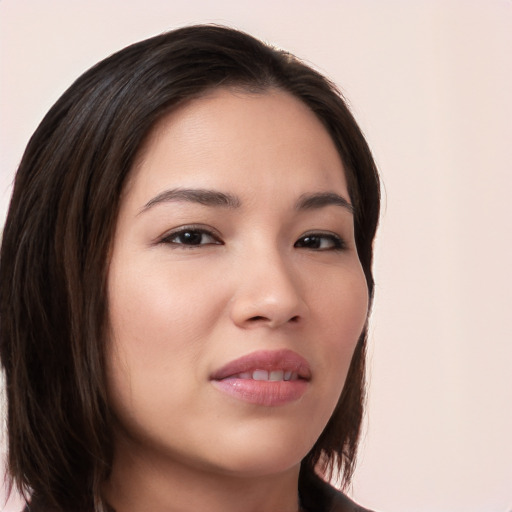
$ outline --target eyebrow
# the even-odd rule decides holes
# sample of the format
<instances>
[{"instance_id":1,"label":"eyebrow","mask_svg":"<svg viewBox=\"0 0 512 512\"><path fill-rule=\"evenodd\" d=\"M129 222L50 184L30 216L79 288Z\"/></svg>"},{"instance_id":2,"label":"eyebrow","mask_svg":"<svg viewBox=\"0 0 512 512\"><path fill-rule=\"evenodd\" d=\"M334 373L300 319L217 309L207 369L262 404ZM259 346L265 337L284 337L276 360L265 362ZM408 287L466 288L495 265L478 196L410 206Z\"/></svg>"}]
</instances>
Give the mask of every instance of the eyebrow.
<instances>
[{"instance_id":1,"label":"eyebrow","mask_svg":"<svg viewBox=\"0 0 512 512\"><path fill-rule=\"evenodd\" d=\"M234 195L213 190L203 189L191 189L177 188L175 189L167 190L157 195L145 204L139 213L146 211L156 205L161 203L174 202L189 202L196 203L207 206L224 207L232 209L240 207L241 203L239 199Z\"/></svg>"},{"instance_id":2,"label":"eyebrow","mask_svg":"<svg viewBox=\"0 0 512 512\"><path fill-rule=\"evenodd\" d=\"M349 201L340 195L332 192L319 192L321 193L303 194L296 203L296 209L300 210L317 209L333 205L342 207L349 211L352 214L354 214L354 207Z\"/></svg>"},{"instance_id":3,"label":"eyebrow","mask_svg":"<svg viewBox=\"0 0 512 512\"><path fill-rule=\"evenodd\" d=\"M164 191L147 202L142 208L139 213L143 213L158 204L170 202L190 202L212 207L223 207L231 209L235 209L241 207L241 200L235 195L214 190L203 189L177 188ZM302 210L317 209L333 205L343 207L353 215L354 209L351 203L346 199L340 195L332 192L319 192L300 196L294 207L298 210Z\"/></svg>"}]
</instances>

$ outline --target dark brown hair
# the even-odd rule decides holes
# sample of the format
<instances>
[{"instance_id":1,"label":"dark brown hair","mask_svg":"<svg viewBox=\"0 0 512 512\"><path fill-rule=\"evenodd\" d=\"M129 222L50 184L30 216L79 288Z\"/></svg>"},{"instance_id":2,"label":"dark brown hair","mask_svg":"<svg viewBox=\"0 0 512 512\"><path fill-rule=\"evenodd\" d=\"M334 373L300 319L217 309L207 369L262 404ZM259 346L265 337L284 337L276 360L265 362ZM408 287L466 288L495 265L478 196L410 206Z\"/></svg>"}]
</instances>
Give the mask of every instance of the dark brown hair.
<instances>
[{"instance_id":1,"label":"dark brown hair","mask_svg":"<svg viewBox=\"0 0 512 512\"><path fill-rule=\"evenodd\" d=\"M123 188L139 148L156 122L178 105L219 87L240 87L257 93L276 87L299 98L316 114L330 134L340 154L346 170L350 196L355 209L355 236L371 299L373 295L372 246L379 214L379 182L376 168L366 141L334 84L290 54L271 47L239 31L219 26L193 26L166 33L127 47L88 70L63 95L50 110L30 140L18 170L4 232L0 258L0 355L6 378L8 401L8 469L14 484L44 506L59 510L92 511L101 504L100 487L110 470L112 459L112 424L107 397L104 358L108 316L106 285L110 249ZM317 463L339 468L346 482L350 481L363 414L366 328L358 341L342 396L330 421L302 465L302 475L312 474Z\"/></svg>"}]
</instances>

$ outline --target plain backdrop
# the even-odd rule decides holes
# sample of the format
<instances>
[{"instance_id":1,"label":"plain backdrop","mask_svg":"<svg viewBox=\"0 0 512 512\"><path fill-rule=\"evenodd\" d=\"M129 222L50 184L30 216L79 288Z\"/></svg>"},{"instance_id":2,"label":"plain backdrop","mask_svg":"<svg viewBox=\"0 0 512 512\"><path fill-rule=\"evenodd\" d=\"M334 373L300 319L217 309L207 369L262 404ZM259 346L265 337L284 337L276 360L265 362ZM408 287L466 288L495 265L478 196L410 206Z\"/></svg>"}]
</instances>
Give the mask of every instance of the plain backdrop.
<instances>
[{"instance_id":1,"label":"plain backdrop","mask_svg":"<svg viewBox=\"0 0 512 512\"><path fill-rule=\"evenodd\" d=\"M308 0L261 1L223 0L0 0L0 226L5 218L12 179L28 139L47 110L77 76L99 60L130 43L185 24L212 22L235 26L302 57L339 84L371 145L383 177L385 198L377 246L376 269L377 286L369 355L369 390L367 422L351 496L362 504L381 512L508 512L512 505L512 0ZM4 510L20 510L13 500Z\"/></svg>"}]
</instances>

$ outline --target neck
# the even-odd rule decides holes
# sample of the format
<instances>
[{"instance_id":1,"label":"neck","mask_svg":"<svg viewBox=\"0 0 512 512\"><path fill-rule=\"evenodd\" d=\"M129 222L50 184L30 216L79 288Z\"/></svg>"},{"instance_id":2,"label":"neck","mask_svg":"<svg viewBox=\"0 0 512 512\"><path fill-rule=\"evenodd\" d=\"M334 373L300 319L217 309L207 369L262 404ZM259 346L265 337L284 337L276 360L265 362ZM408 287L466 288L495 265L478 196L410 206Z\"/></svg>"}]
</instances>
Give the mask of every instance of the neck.
<instances>
[{"instance_id":1,"label":"neck","mask_svg":"<svg viewBox=\"0 0 512 512\"><path fill-rule=\"evenodd\" d=\"M210 468L200 468L167 459L163 456L157 457L140 456L131 451L119 451L115 458L111 475L104 488L104 494L107 502L117 512L187 512L202 510L210 512L282 512L299 512L298 493L299 465L276 474L254 475L246 475L223 473Z\"/></svg>"}]
</instances>

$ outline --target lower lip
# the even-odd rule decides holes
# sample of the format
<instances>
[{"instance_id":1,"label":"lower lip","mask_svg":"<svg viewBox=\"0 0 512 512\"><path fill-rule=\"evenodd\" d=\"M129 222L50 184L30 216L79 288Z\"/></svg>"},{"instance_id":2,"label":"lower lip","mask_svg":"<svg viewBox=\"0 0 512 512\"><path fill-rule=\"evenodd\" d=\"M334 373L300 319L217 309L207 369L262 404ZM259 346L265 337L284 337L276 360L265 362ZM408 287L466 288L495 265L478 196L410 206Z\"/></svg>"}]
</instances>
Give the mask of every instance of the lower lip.
<instances>
[{"instance_id":1,"label":"lower lip","mask_svg":"<svg viewBox=\"0 0 512 512\"><path fill-rule=\"evenodd\" d=\"M287 404L296 401L302 397L306 391L308 386L308 381L304 380L280 381L261 381L248 379L230 378L218 381L216 380L212 381L213 385L221 391L235 398L248 403L265 406L278 406Z\"/></svg>"}]
</instances>

